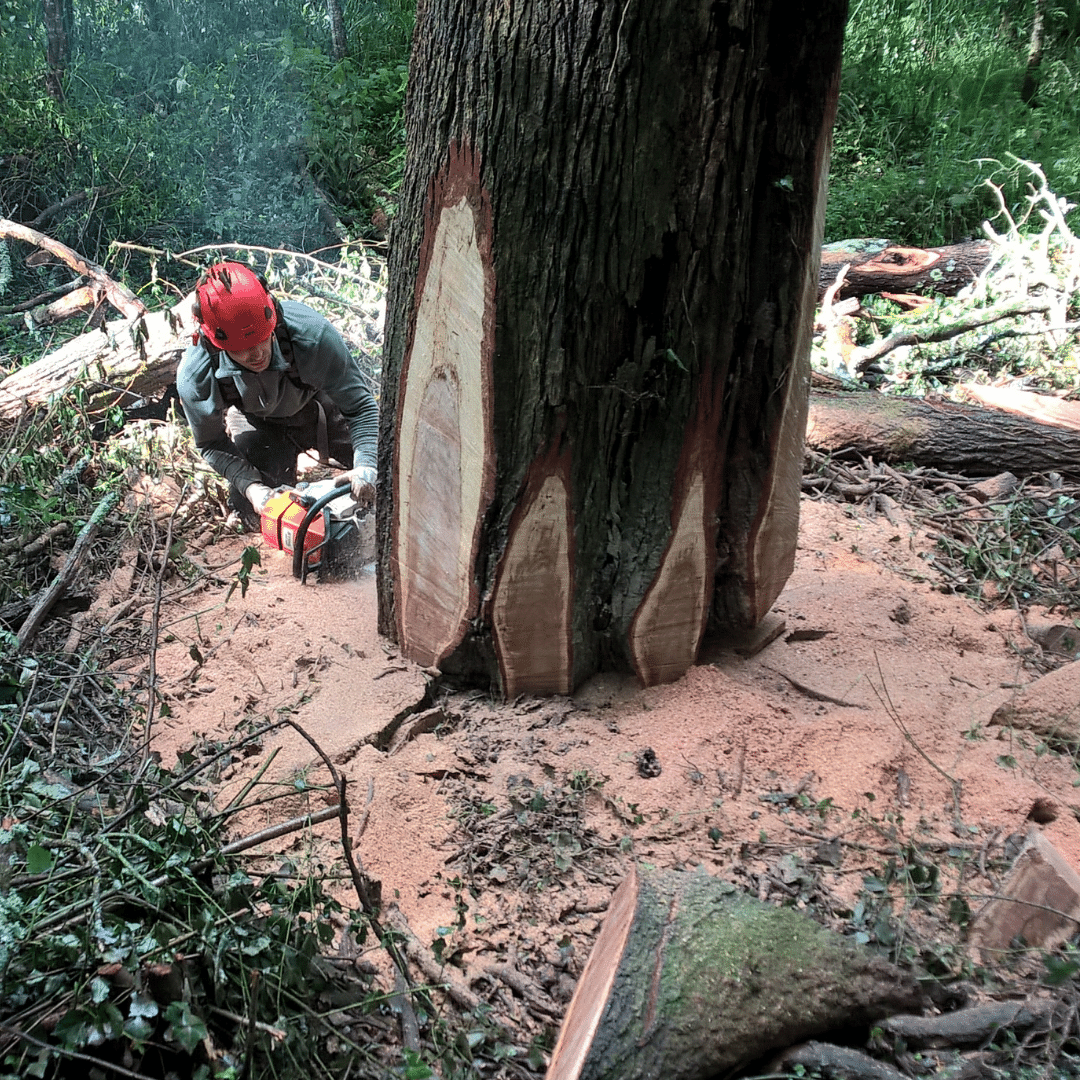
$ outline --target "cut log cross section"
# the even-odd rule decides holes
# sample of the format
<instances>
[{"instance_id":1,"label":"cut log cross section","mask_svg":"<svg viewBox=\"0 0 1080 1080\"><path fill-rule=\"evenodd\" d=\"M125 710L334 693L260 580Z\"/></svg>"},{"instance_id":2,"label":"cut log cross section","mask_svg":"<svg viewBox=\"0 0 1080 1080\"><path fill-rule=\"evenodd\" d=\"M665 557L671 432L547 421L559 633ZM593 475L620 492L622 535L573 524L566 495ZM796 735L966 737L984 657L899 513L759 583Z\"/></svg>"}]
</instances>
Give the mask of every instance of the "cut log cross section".
<instances>
[{"instance_id":1,"label":"cut log cross section","mask_svg":"<svg viewBox=\"0 0 1080 1080\"><path fill-rule=\"evenodd\" d=\"M634 866L614 894L602 928L569 1004L547 1072L547 1080L696 1080L737 1070L772 1050L840 1026L857 1025L921 1005L921 992L914 978L791 909L772 907L738 892L735 886L703 872L656 871Z\"/></svg>"}]
</instances>

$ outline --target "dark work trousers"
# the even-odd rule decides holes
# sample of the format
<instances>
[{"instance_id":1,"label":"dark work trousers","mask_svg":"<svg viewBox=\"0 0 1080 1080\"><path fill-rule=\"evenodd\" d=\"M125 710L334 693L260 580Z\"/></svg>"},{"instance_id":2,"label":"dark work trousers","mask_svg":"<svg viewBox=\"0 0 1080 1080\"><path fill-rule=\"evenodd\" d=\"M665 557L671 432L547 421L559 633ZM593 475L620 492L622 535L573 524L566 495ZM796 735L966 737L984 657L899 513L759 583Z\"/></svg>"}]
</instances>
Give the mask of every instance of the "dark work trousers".
<instances>
[{"instance_id":1,"label":"dark work trousers","mask_svg":"<svg viewBox=\"0 0 1080 1080\"><path fill-rule=\"evenodd\" d=\"M298 454L312 450L327 464L329 458L344 468L352 468L353 448L348 426L338 407L322 392L297 414L287 418L262 418L243 413L233 406L228 409L225 419L226 430L240 455L260 471L263 483L272 488L296 483ZM245 520L252 518L253 508L242 491L230 484L230 506L238 511ZM325 418L324 429L320 432L320 403Z\"/></svg>"}]
</instances>

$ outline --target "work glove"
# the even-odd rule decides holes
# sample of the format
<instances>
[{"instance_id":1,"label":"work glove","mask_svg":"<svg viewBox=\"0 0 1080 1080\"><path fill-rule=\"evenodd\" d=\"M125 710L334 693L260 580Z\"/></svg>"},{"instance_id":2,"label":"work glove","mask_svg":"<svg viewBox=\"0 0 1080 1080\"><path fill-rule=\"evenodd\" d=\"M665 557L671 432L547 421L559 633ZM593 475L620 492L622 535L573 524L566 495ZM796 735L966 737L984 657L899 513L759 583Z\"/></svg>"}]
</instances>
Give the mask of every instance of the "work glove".
<instances>
[{"instance_id":1,"label":"work glove","mask_svg":"<svg viewBox=\"0 0 1080 1080\"><path fill-rule=\"evenodd\" d=\"M256 513L261 513L266 503L273 494L272 489L266 485L259 482L255 482L247 486L244 492L245 496L251 504Z\"/></svg>"},{"instance_id":2,"label":"work glove","mask_svg":"<svg viewBox=\"0 0 1080 1080\"><path fill-rule=\"evenodd\" d=\"M374 503L376 496L376 488L377 472L373 467L361 466L344 473L337 482L341 483L347 478L351 489L352 497L360 507L368 507Z\"/></svg>"}]
</instances>

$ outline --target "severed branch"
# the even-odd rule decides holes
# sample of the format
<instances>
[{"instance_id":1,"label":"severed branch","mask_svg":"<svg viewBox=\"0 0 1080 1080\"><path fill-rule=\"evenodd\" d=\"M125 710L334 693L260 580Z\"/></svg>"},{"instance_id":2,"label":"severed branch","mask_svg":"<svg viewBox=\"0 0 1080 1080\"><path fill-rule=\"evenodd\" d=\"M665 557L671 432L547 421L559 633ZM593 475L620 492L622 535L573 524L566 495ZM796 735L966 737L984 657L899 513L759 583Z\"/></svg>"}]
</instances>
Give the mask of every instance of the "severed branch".
<instances>
[{"instance_id":1,"label":"severed branch","mask_svg":"<svg viewBox=\"0 0 1080 1080\"><path fill-rule=\"evenodd\" d=\"M125 317L133 319L146 314L147 308L128 288L115 280L99 265L87 259L67 246L39 231L6 218L0 218L0 238L15 239L47 251L58 258L78 274L90 278L95 284L100 294Z\"/></svg>"},{"instance_id":2,"label":"severed branch","mask_svg":"<svg viewBox=\"0 0 1080 1080\"><path fill-rule=\"evenodd\" d=\"M29 311L41 306L51 304L84 285L83 277L79 277L63 285L39 294L31 299L14 304L0 307L0 316L11 315Z\"/></svg>"},{"instance_id":3,"label":"severed branch","mask_svg":"<svg viewBox=\"0 0 1080 1080\"><path fill-rule=\"evenodd\" d=\"M82 529L59 574L39 598L20 628L17 635L18 651L25 651L33 640L51 609L67 587L87 553L100 525L119 501L119 492L113 491L104 497Z\"/></svg>"},{"instance_id":4,"label":"severed branch","mask_svg":"<svg viewBox=\"0 0 1080 1080\"><path fill-rule=\"evenodd\" d=\"M51 220L77 204L92 198L96 198L106 192L106 187L100 186L84 191L78 191L51 205L39 214L34 220L30 222L29 226L35 229L42 229Z\"/></svg>"},{"instance_id":5,"label":"severed branch","mask_svg":"<svg viewBox=\"0 0 1080 1080\"><path fill-rule=\"evenodd\" d=\"M1054 305L1050 299L1036 298L1022 298L975 311L944 325L899 330L872 344L855 349L852 354L855 370L864 371L873 362L897 348L935 342L946 341L984 325L1019 316L1050 311Z\"/></svg>"},{"instance_id":6,"label":"severed branch","mask_svg":"<svg viewBox=\"0 0 1080 1080\"><path fill-rule=\"evenodd\" d=\"M810 1041L789 1048L769 1063L770 1071L800 1066L804 1068L825 1071L827 1075L838 1077L844 1080L907 1080L906 1074L886 1063L877 1060L859 1051L822 1042Z\"/></svg>"}]
</instances>

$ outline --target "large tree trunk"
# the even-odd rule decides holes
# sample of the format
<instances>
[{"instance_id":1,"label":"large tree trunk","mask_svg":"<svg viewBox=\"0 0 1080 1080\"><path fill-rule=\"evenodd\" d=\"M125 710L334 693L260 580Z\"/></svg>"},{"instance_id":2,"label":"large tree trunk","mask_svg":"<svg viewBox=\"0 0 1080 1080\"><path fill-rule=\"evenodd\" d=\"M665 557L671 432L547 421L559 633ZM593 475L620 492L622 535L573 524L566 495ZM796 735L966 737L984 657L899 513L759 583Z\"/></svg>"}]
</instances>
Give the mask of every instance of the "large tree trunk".
<instances>
[{"instance_id":1,"label":"large tree trunk","mask_svg":"<svg viewBox=\"0 0 1080 1080\"><path fill-rule=\"evenodd\" d=\"M620 4L429 0L420 7L410 75L408 167L393 239L382 401L380 531L380 629L398 639L406 655L454 676L497 683L505 694L567 692L597 669L633 668L646 684L677 677L694 662L706 623L749 628L764 615L792 569L818 255L846 2L626 0Z\"/></svg>"},{"instance_id":2,"label":"large tree trunk","mask_svg":"<svg viewBox=\"0 0 1080 1080\"><path fill-rule=\"evenodd\" d=\"M1080 432L995 410L957 404L887 396L875 393L816 392L812 395L806 434L806 445L829 454L853 450L888 463L911 462L975 476L990 476L1006 470L1021 475L1054 471L1080 481Z\"/></svg>"}]
</instances>

